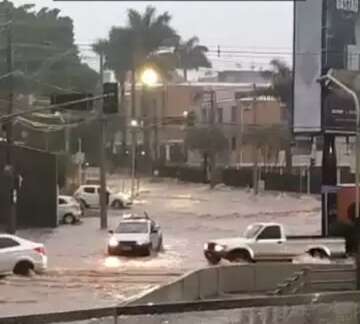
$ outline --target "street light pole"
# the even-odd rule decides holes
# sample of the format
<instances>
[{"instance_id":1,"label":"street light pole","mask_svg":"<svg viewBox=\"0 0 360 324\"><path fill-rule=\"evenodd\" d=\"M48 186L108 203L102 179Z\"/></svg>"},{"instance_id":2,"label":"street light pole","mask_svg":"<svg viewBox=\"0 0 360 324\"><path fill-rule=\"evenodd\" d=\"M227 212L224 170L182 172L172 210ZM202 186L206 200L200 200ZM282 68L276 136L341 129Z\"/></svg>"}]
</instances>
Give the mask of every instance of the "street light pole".
<instances>
[{"instance_id":1,"label":"street light pole","mask_svg":"<svg viewBox=\"0 0 360 324\"><path fill-rule=\"evenodd\" d=\"M14 184L15 186L15 179L13 157L13 147L12 124L12 120L8 120L6 124L6 139L7 143L6 158L4 173L8 178L9 182L8 209L8 227L7 229L8 233L13 234L16 232L16 195ZM13 113L13 100L14 96L13 81L13 58L12 35L12 16L11 9L9 9L8 16L9 22L7 26L7 65L8 89L8 110L7 112L9 115Z\"/></svg>"},{"instance_id":2,"label":"street light pole","mask_svg":"<svg viewBox=\"0 0 360 324\"><path fill-rule=\"evenodd\" d=\"M106 229L108 224L107 219L107 193L106 178L105 155L105 123L103 111L103 100L101 100L101 105L99 106L99 110L98 115L99 113L100 136L99 140L100 158L99 165L100 163L100 229ZM100 57L100 85L101 91L103 88L103 80L104 54L105 53L101 52Z\"/></svg>"},{"instance_id":3,"label":"street light pole","mask_svg":"<svg viewBox=\"0 0 360 324\"><path fill-rule=\"evenodd\" d=\"M131 130L132 138L131 163L131 199L133 200L135 197L135 182L136 164L136 147L137 143L136 128L138 127L138 123L136 119L132 119L130 124Z\"/></svg>"}]
</instances>

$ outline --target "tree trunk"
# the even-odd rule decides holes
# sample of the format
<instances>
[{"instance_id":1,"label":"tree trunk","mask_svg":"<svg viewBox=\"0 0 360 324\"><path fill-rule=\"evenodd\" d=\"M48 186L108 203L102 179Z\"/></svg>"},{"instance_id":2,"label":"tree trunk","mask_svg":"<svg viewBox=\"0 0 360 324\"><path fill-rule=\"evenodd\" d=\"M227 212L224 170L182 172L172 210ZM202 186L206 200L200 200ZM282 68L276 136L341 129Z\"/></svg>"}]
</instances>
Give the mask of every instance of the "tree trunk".
<instances>
[{"instance_id":1,"label":"tree trunk","mask_svg":"<svg viewBox=\"0 0 360 324\"><path fill-rule=\"evenodd\" d=\"M127 142L127 120L125 102L125 80L124 78L120 78L119 82L120 84L120 114L121 114L123 118L122 117L123 122L121 123L122 125L122 148L123 152L121 153L125 153Z\"/></svg>"},{"instance_id":2,"label":"tree trunk","mask_svg":"<svg viewBox=\"0 0 360 324\"><path fill-rule=\"evenodd\" d=\"M210 189L213 189L215 187L216 183L216 154L215 152L211 152L210 157L210 173L211 171L210 178Z\"/></svg>"},{"instance_id":3,"label":"tree trunk","mask_svg":"<svg viewBox=\"0 0 360 324\"><path fill-rule=\"evenodd\" d=\"M204 183L207 183L208 181L207 173L208 169L208 155L207 153L203 153L203 171L204 179Z\"/></svg>"},{"instance_id":4,"label":"tree trunk","mask_svg":"<svg viewBox=\"0 0 360 324\"><path fill-rule=\"evenodd\" d=\"M136 116L136 73L135 66L132 66L131 73L131 118L135 118Z\"/></svg>"},{"instance_id":5,"label":"tree trunk","mask_svg":"<svg viewBox=\"0 0 360 324\"><path fill-rule=\"evenodd\" d=\"M183 73L184 81L187 82L188 80L188 73L186 72L188 72L186 68L183 69Z\"/></svg>"},{"instance_id":6,"label":"tree trunk","mask_svg":"<svg viewBox=\"0 0 360 324\"><path fill-rule=\"evenodd\" d=\"M286 164L285 168L287 173L291 173L292 167L292 158L291 149L290 145L287 145L285 149L285 164Z\"/></svg>"}]
</instances>

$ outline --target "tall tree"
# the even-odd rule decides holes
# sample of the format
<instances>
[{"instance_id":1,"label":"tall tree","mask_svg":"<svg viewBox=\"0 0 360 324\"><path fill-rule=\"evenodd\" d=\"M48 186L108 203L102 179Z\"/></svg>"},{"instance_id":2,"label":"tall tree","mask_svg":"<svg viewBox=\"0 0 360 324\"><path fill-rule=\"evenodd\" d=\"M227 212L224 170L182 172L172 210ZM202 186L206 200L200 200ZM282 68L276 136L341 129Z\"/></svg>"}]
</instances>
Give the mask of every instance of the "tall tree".
<instances>
[{"instance_id":1,"label":"tall tree","mask_svg":"<svg viewBox=\"0 0 360 324\"><path fill-rule=\"evenodd\" d=\"M178 58L178 68L183 69L183 75L186 82L188 78L188 70L198 69L200 67L206 67L210 68L212 66L205 53L208 52L208 48L199 44L199 37L193 37L186 41L180 41L176 47L175 52Z\"/></svg>"},{"instance_id":2,"label":"tall tree","mask_svg":"<svg viewBox=\"0 0 360 324\"><path fill-rule=\"evenodd\" d=\"M186 141L187 145L190 149L198 151L203 157L203 162L204 170L207 174L208 161L210 157L210 185L212 189L215 185L216 179L216 154L223 152L228 146L228 141L225 136L223 132L220 128L214 127L196 127L192 128L189 128L186 135Z\"/></svg>"},{"instance_id":3,"label":"tall tree","mask_svg":"<svg viewBox=\"0 0 360 324\"><path fill-rule=\"evenodd\" d=\"M60 91L60 88L70 89L74 91L88 91L92 89L95 84L97 78L97 74L85 64L82 63L76 46L74 42L73 21L68 17L60 16L60 9L55 9L41 8L37 12L31 4L15 7L12 2L6 1L1 1L0 6L0 12L9 12L12 17L12 25L11 23L14 58L14 70L21 70L24 74L15 78L15 91L25 93L32 93L47 94ZM0 53L4 53L7 48L7 44L6 33L0 33ZM6 61L0 61L0 74L6 73ZM6 88L6 79L1 79L0 86L3 90ZM7 19L2 18L4 22Z\"/></svg>"},{"instance_id":4,"label":"tall tree","mask_svg":"<svg viewBox=\"0 0 360 324\"><path fill-rule=\"evenodd\" d=\"M293 93L292 88L293 76L292 71L288 65L284 62L278 59L273 59L270 63L272 67L272 71L267 71L263 73L267 74L271 73L272 85L270 89L261 89L259 95L262 91L266 95L271 95L276 98L280 101L285 104L286 108L286 117L289 129L293 128L292 127L292 122L293 110L292 103ZM286 142L285 151L286 167L289 172L292 166L291 145L291 140Z\"/></svg>"}]
</instances>

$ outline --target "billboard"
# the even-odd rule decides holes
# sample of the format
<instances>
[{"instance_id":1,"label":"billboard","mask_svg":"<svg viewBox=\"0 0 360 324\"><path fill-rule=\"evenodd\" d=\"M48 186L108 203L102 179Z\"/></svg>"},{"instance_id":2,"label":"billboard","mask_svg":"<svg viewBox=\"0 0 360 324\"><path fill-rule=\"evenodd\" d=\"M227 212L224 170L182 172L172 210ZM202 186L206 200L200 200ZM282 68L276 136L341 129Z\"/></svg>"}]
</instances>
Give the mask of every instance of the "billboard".
<instances>
[{"instance_id":1,"label":"billboard","mask_svg":"<svg viewBox=\"0 0 360 324\"><path fill-rule=\"evenodd\" d=\"M324 26L323 31L324 47L323 66L324 72L333 68L332 75L351 89L356 91L360 90L358 78L359 74L360 42L360 29L359 0L324 0ZM355 133L355 127L356 115L353 97L349 95L335 86L323 90L323 100L322 104L323 114L323 131L341 134Z\"/></svg>"},{"instance_id":2,"label":"billboard","mask_svg":"<svg viewBox=\"0 0 360 324\"><path fill-rule=\"evenodd\" d=\"M322 25L322 0L310 0L306 1L294 1L294 60L293 64L294 72L293 115L293 129L295 133L312 133L321 131L321 87L316 79L321 75Z\"/></svg>"}]
</instances>

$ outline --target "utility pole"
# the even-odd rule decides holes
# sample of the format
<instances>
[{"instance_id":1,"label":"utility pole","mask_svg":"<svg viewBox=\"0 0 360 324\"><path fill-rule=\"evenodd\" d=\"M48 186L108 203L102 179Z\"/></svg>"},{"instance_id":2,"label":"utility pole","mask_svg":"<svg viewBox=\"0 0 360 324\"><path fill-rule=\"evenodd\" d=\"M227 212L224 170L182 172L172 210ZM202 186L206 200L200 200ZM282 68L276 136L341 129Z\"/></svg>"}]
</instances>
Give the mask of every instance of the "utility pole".
<instances>
[{"instance_id":1,"label":"utility pole","mask_svg":"<svg viewBox=\"0 0 360 324\"><path fill-rule=\"evenodd\" d=\"M78 140L78 150L79 160L77 161L78 163L78 177L79 185L82 185L82 168L83 160L81 159L82 153L82 140L80 137Z\"/></svg>"},{"instance_id":2,"label":"utility pole","mask_svg":"<svg viewBox=\"0 0 360 324\"><path fill-rule=\"evenodd\" d=\"M106 229L108 224L107 223L107 193L106 178L105 143L105 122L103 110L103 100L101 100L101 104L99 106L99 112L98 110L99 118L99 124L100 132L99 141L100 173L100 229ZM100 57L100 88L102 92L103 86L103 76L104 72L103 68L104 64L104 54L105 53L101 52Z\"/></svg>"},{"instance_id":3,"label":"utility pole","mask_svg":"<svg viewBox=\"0 0 360 324\"><path fill-rule=\"evenodd\" d=\"M210 153L210 165L211 169L210 176L210 187L213 188L215 187L215 176L216 172L215 168L216 162L216 153L214 149L215 148L211 148ZM211 130L213 130L215 126L215 91L211 89L210 94L210 126Z\"/></svg>"},{"instance_id":4,"label":"utility pole","mask_svg":"<svg viewBox=\"0 0 360 324\"><path fill-rule=\"evenodd\" d=\"M158 121L157 106L156 106L152 108L154 108L153 125L154 123L154 144L153 148L154 152L154 159L156 165L158 161L158 147L159 143L158 126Z\"/></svg>"},{"instance_id":5,"label":"utility pole","mask_svg":"<svg viewBox=\"0 0 360 324\"><path fill-rule=\"evenodd\" d=\"M253 186L254 194L257 195L258 193L258 149L257 144L255 139L255 144L253 147ZM256 92L256 86L254 82L253 87L253 98L252 102L253 120L253 124L254 130L256 133L257 129L257 121Z\"/></svg>"},{"instance_id":6,"label":"utility pole","mask_svg":"<svg viewBox=\"0 0 360 324\"><path fill-rule=\"evenodd\" d=\"M8 225L7 232L13 235L16 231L16 201L17 195L15 185L15 174L13 156L13 141L12 124L12 120L6 121L6 139L7 143L6 152L6 160L4 172L8 180L8 188L9 192L8 199L8 216L7 220ZM13 111L13 101L14 97L13 80L13 58L12 35L12 14L10 8L8 12L7 41L7 55L6 62L7 60L8 84L8 108L7 113L12 115Z\"/></svg>"}]
</instances>

